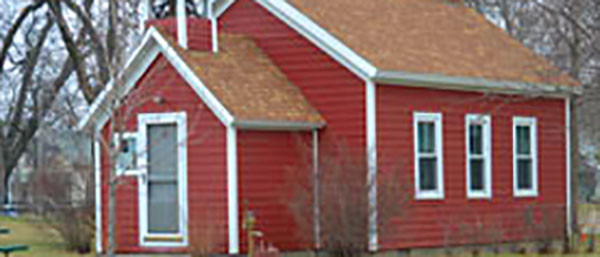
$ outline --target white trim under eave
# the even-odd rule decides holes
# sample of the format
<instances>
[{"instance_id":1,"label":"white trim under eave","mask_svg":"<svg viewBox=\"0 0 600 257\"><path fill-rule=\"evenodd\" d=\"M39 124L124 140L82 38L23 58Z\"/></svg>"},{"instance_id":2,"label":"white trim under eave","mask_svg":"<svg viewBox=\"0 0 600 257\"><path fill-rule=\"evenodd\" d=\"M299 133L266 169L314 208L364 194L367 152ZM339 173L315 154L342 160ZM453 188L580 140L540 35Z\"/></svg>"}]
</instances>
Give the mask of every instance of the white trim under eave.
<instances>
[{"instance_id":1,"label":"white trim under eave","mask_svg":"<svg viewBox=\"0 0 600 257\"><path fill-rule=\"evenodd\" d=\"M227 146L227 181L228 203L228 250L229 254L239 254L240 251L239 246L239 221L238 210L239 206L238 201L238 177L237 154L237 129L233 126L227 126L226 142Z\"/></svg>"},{"instance_id":2,"label":"white trim under eave","mask_svg":"<svg viewBox=\"0 0 600 257\"><path fill-rule=\"evenodd\" d=\"M582 88L577 86L566 86L537 83L531 83L508 81L499 81L480 78L462 77L449 76L436 74L413 73L397 71L379 71L376 75L374 79L377 83L392 85L409 86L422 87L438 89L456 90L467 91L494 92L510 94L523 94L540 95L558 97L562 98L571 94L582 94Z\"/></svg>"},{"instance_id":3,"label":"white trim under eave","mask_svg":"<svg viewBox=\"0 0 600 257\"><path fill-rule=\"evenodd\" d=\"M368 80L376 75L377 71L376 67L355 52L294 7L283 0L256 0L256 2L262 6L275 16L306 38L355 74L364 80Z\"/></svg>"},{"instance_id":4,"label":"white trim under eave","mask_svg":"<svg viewBox=\"0 0 600 257\"><path fill-rule=\"evenodd\" d=\"M102 187L101 178L101 146L99 141L97 138L94 138L94 148L93 150L94 154L95 194L95 237L96 253L99 254L103 252L102 243L102 198L101 191ZM96 137L99 135L94 135Z\"/></svg>"}]
</instances>

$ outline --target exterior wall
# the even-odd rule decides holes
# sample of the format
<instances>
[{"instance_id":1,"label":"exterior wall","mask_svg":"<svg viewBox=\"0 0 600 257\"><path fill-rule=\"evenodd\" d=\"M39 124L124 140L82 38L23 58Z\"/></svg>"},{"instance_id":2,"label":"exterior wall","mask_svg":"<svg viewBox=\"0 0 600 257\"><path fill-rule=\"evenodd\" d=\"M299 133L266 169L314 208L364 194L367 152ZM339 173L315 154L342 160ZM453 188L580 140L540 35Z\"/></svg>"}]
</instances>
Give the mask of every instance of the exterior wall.
<instances>
[{"instance_id":1,"label":"exterior wall","mask_svg":"<svg viewBox=\"0 0 600 257\"><path fill-rule=\"evenodd\" d=\"M261 239L268 244L272 244L276 247L288 251L305 249L309 247L310 238L303 234L304 229L312 229L312 224L297 224L297 218L290 209L290 204L294 204L294 196L300 189L297 183L312 176L310 152L302 152L310 149L300 141L310 137L310 132L305 132L306 136L300 133L284 132L238 131L239 204L240 224L244 224L245 209L252 211L257 220L256 229L265 234ZM246 253L247 239L246 232L240 225L240 246L242 251Z\"/></svg>"},{"instance_id":2,"label":"exterior wall","mask_svg":"<svg viewBox=\"0 0 600 257\"><path fill-rule=\"evenodd\" d=\"M238 0L219 20L220 32L245 34L255 40L258 45L282 71L293 84L299 88L309 101L326 118L327 126L321 136L322 141L321 146L326 147L334 141L343 141L361 154L365 153L366 129L365 118L365 82L353 74L348 70L306 39L252 0Z\"/></svg>"},{"instance_id":3,"label":"exterior wall","mask_svg":"<svg viewBox=\"0 0 600 257\"><path fill-rule=\"evenodd\" d=\"M381 244L384 249L427 247L440 247L448 245L473 244L530 239L532 235L545 233L557 238L561 237L565 225L566 177L565 105L563 99L528 99L516 97L486 96L482 94L395 86L379 85L377 89L377 126L379 153L379 163L385 173L393 165L400 165L403 183L408 183L410 198L401 216L391 220L385 231L381 231ZM441 200L414 200L414 178L413 115L414 111L425 112L440 112L443 116L443 147L445 198ZM489 113L492 121L492 200L468 200L466 193L466 161L465 116L469 113ZM538 151L539 196L534 198L513 198L513 147L512 140L513 116L537 116L538 132ZM539 225L533 225L527 221L532 219Z\"/></svg>"},{"instance_id":4,"label":"exterior wall","mask_svg":"<svg viewBox=\"0 0 600 257\"><path fill-rule=\"evenodd\" d=\"M187 129L188 173L187 177L188 203L188 231L190 244L201 244L206 238L210 238L216 249L222 252L226 252L227 234L226 148L226 133L225 128L221 123L203 103L190 86L180 77L175 69L163 57L159 57L144 76L129 96L125 106L121 109L121 113L129 117L126 122L127 130L133 132L137 131L137 113L146 113L175 112L183 111L187 112ZM117 220L116 239L118 253L180 252L188 249L180 249L140 248L139 238L138 185L137 177L121 177L117 192ZM107 152L102 152L102 217L103 249L106 249L107 236L108 184L109 161ZM158 96L162 98L163 102L159 104L152 99ZM108 124L103 133L106 139L108 133Z\"/></svg>"},{"instance_id":5,"label":"exterior wall","mask_svg":"<svg viewBox=\"0 0 600 257\"><path fill-rule=\"evenodd\" d=\"M361 157L366 154L366 139L365 82L356 76L306 39L252 0L237 0L219 20L219 32L244 34L252 38L263 51L281 70L294 85L298 87L309 101L326 118L327 126L320 134L320 148L324 150L342 145L347 146L350 152ZM240 178L240 207L242 211L244 200L250 200L250 207L259 214L259 222L265 222L259 226L265 233L266 240L282 250L289 251L308 248L313 235L309 232L300 232L296 229L297 223L289 212L289 207L279 202L282 198L282 175L286 173L286 166L296 161L299 156L293 152L297 149L290 143L287 134L248 132L242 132L240 136L239 158L241 159L239 170ZM240 246L244 252L245 243L242 238ZM257 178L270 178L264 182ZM242 215L239 224L244 224ZM303 233L304 238L299 238L299 233ZM269 143L265 143L266 138L270 138Z\"/></svg>"}]
</instances>

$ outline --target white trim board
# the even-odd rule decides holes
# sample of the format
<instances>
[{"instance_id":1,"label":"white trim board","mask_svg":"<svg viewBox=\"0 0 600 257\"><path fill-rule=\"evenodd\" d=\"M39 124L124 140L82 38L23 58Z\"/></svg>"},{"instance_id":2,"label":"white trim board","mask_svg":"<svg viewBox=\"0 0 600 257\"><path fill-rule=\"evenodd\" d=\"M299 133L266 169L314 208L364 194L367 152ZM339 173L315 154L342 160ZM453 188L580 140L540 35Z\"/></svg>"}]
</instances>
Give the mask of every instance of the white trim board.
<instances>
[{"instance_id":1,"label":"white trim board","mask_svg":"<svg viewBox=\"0 0 600 257\"><path fill-rule=\"evenodd\" d=\"M137 142L138 148L141 154L138 163L140 166L140 176L138 176L139 194L139 241L140 245L146 247L184 247L188 245L188 209L187 186L187 116L185 112L177 112L175 113L144 113L138 115L138 132ZM177 146L178 150L177 154L178 174L177 182L178 186L179 222L179 232L174 234L153 234L148 231L147 207L147 197L148 191L147 187L148 173L148 163L147 126L157 124L176 124L177 130ZM145 240L154 236L165 237L181 238L181 241L165 241Z\"/></svg>"},{"instance_id":2,"label":"white trim board","mask_svg":"<svg viewBox=\"0 0 600 257\"><path fill-rule=\"evenodd\" d=\"M94 140L94 146L93 150L94 154L94 165L95 187L95 237L96 253L100 254L103 250L103 246L102 243L103 239L102 222L102 186L101 175L102 171L101 162L101 154L102 148L99 140L96 138ZM95 137L99 135L94 135Z\"/></svg>"},{"instance_id":3,"label":"white trim board","mask_svg":"<svg viewBox=\"0 0 600 257\"><path fill-rule=\"evenodd\" d=\"M493 181L492 176L492 164L493 160L492 156L492 121L490 115L476 114L467 114L465 117L465 121L466 169L466 191L468 199L488 199L492 197L492 185ZM475 190L471 189L471 162L472 158L483 160L483 173L484 179L483 190ZM474 156L470 148L471 143L470 130L470 125L480 125L482 128L482 153L477 156Z\"/></svg>"},{"instance_id":4,"label":"white trim board","mask_svg":"<svg viewBox=\"0 0 600 257\"><path fill-rule=\"evenodd\" d=\"M232 126L228 126L227 129L226 141L227 147L227 174L228 208L228 248L229 254L239 254L240 250L239 245L239 220L238 211L239 205L238 200L238 186L237 141L237 132L236 128Z\"/></svg>"},{"instance_id":5,"label":"white trim board","mask_svg":"<svg viewBox=\"0 0 600 257\"><path fill-rule=\"evenodd\" d=\"M512 126L513 134L513 189L514 197L537 197L539 193L539 183L538 158L539 160L538 151L538 140L537 119L534 117L513 117L513 128ZM529 156L531 159L531 189L518 189L518 160L520 157L518 154L517 126L528 126L530 129L530 152Z\"/></svg>"},{"instance_id":6,"label":"white trim board","mask_svg":"<svg viewBox=\"0 0 600 257\"><path fill-rule=\"evenodd\" d=\"M565 98L565 110L566 148L566 216L566 226L567 236L569 240L572 235L572 225L571 227L572 219L572 212L571 208L572 202L571 182L572 178L572 161L571 132L572 127L571 108L571 98Z\"/></svg>"},{"instance_id":7,"label":"white trim board","mask_svg":"<svg viewBox=\"0 0 600 257\"><path fill-rule=\"evenodd\" d=\"M367 145L366 150L368 170L367 180L367 184L369 187L368 197L369 201L369 214L368 229L369 251L374 252L378 250L378 228L377 183L378 168L377 157L377 141L376 106L376 83L367 80L365 89L366 99L366 125Z\"/></svg>"},{"instance_id":8,"label":"white trim board","mask_svg":"<svg viewBox=\"0 0 600 257\"><path fill-rule=\"evenodd\" d=\"M415 193L415 200L439 200L444 199L444 176L443 153L443 122L441 113L433 113L415 112L413 115L413 122L414 154L414 171ZM429 157L436 157L436 188L432 190L422 190L420 187L420 173L419 162L420 158L427 158L424 153L420 153L419 149L418 130L418 126L420 122L434 123L434 151Z\"/></svg>"}]
</instances>

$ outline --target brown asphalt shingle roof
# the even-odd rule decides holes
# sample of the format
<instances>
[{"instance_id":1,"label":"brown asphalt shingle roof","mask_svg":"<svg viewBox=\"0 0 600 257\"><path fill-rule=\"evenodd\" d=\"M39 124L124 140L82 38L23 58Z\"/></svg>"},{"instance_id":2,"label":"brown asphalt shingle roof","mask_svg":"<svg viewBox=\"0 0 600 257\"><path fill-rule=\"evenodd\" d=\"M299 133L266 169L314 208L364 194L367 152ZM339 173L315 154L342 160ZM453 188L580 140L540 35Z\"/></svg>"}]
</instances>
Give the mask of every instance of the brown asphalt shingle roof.
<instances>
[{"instance_id":1,"label":"brown asphalt shingle roof","mask_svg":"<svg viewBox=\"0 0 600 257\"><path fill-rule=\"evenodd\" d=\"M379 69L416 73L435 74L457 77L485 78L490 80L567 85L579 85L579 83L563 73L488 21L476 12L459 4L453 4L445 0L286 0L292 5Z\"/></svg>"},{"instance_id":2,"label":"brown asphalt shingle roof","mask_svg":"<svg viewBox=\"0 0 600 257\"><path fill-rule=\"evenodd\" d=\"M287 80L283 74L251 39L242 35L219 33L219 53L215 54L211 52L186 50L180 48L171 36L161 28L156 28L171 45L204 84L232 114L237 120L244 121L306 123L323 125L325 121L316 109L312 107L297 87Z\"/></svg>"}]
</instances>

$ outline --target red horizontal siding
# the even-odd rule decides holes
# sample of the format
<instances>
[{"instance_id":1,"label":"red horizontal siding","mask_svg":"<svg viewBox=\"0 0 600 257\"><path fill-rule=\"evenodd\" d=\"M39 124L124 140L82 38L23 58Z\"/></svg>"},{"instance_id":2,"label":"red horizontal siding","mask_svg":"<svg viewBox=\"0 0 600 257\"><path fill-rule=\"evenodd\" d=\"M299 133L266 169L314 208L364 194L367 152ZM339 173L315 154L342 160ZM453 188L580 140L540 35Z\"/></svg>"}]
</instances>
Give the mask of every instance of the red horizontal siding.
<instances>
[{"instance_id":1,"label":"red horizontal siding","mask_svg":"<svg viewBox=\"0 0 600 257\"><path fill-rule=\"evenodd\" d=\"M220 31L224 32L244 34L252 38L263 51L282 71L293 84L299 88L309 101L327 120L327 126L322 136L324 141L323 147L327 147L327 142L343 140L359 153L364 153L365 145L365 83L305 38L253 1L249 0L239 0L219 19Z\"/></svg>"},{"instance_id":2,"label":"red horizontal siding","mask_svg":"<svg viewBox=\"0 0 600 257\"><path fill-rule=\"evenodd\" d=\"M262 238L266 243L271 244L280 249L284 249L288 251L306 249L310 244L306 237L300 233L296 217L291 211L290 207L295 188L295 180L299 178L295 172L299 172L301 166L310 160L303 160L302 148L299 142L300 135L290 132L274 132L240 131L238 135L239 200L240 222L244 221L246 207L254 214L257 220L257 225L256 229L264 234ZM240 230L242 251L246 252L246 231ZM301 224L305 229L307 224Z\"/></svg>"},{"instance_id":3,"label":"red horizontal siding","mask_svg":"<svg viewBox=\"0 0 600 257\"><path fill-rule=\"evenodd\" d=\"M443 114L443 131L445 199L435 201L421 201L411 200L406 205L401 217L391 220L381 240L384 249L423 247L438 247L448 245L487 243L497 241L511 241L525 239L533 233L546 229L551 236L560 237L565 221L565 118L564 101L560 99L529 99L514 97L486 96L482 94L395 86L377 85L377 135L380 165L385 169L393 164L401 163L404 180L398 183L408 183L411 196L414 192L413 112L438 112ZM493 175L491 200L469 200L466 195L465 116L469 113L489 113L492 118L492 148ZM513 197L512 136L512 116L531 116L537 118L539 141L539 197L518 199ZM527 225L527 215L532 215L535 219L552 225L532 227Z\"/></svg>"},{"instance_id":4,"label":"red horizontal siding","mask_svg":"<svg viewBox=\"0 0 600 257\"><path fill-rule=\"evenodd\" d=\"M127 131L137 131L137 113L152 113L184 111L187 113L188 187L188 213L189 221L188 228L190 244L194 245L205 244L206 238L210 238L211 242L219 252L226 252L227 210L226 177L226 159L225 128L221 123L203 103L194 91L168 62L165 58L159 57L140 81L133 92L129 95L125 106L120 110L129 117L127 121ZM182 252L188 249L178 249L140 248L139 241L138 182L134 177L123 177L123 183L118 186L117 199L117 229L116 233L117 251L123 253ZM102 174L102 216L104 245L106 248L108 183L106 183L109 170L107 154L105 151L102 160L103 165ZM157 96L162 98L163 102L159 104L151 100ZM103 134L108 134L106 127Z\"/></svg>"}]
</instances>

